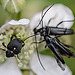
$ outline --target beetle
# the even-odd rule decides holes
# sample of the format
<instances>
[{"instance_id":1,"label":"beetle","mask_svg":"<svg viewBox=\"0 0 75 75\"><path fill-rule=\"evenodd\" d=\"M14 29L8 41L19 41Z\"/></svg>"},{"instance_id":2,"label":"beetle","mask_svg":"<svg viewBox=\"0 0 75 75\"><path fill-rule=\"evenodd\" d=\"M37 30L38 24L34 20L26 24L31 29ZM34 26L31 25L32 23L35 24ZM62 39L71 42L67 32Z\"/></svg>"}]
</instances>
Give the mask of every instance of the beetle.
<instances>
[{"instance_id":1,"label":"beetle","mask_svg":"<svg viewBox=\"0 0 75 75\"><path fill-rule=\"evenodd\" d=\"M46 42L46 46L45 47L49 46L47 47L51 50L55 57L58 64L62 70L65 70L64 66L65 64L65 62L61 55L65 56L69 58L70 57L75 57L74 51L73 53L71 50L68 49L71 48L75 49L74 47L63 43L57 38L60 37L64 35L67 35L74 34L74 31L72 29L62 28L58 27L61 23L66 22L74 22L74 20L61 21L61 22L56 25L56 27L53 27L49 26L43 27L43 19L48 10L54 5L54 4L50 6L45 12L40 21L38 25L33 29L34 35L30 36L31 37L35 36L35 40L36 41L32 43L36 43L36 49L38 58L41 65L44 70L45 70L44 66L43 66L39 56L37 45L39 43L41 43L45 41ZM37 42L37 38L36 37L38 35L40 35L41 38L42 36L44 40L43 40L39 42ZM42 27L40 28L38 28L41 23L42 21ZM52 35L56 36L54 38L50 36ZM49 21L50 23L51 18ZM27 40L29 38L28 36Z\"/></svg>"},{"instance_id":2,"label":"beetle","mask_svg":"<svg viewBox=\"0 0 75 75\"><path fill-rule=\"evenodd\" d=\"M13 56L17 56L19 58L18 55L20 53L23 46L25 45L24 41L21 40L20 38L17 38L17 36L16 35L13 35L11 36L10 41L7 46L5 44L4 42L2 44L7 50L0 48L1 50L6 51L6 56L7 58L13 57ZM14 37L15 37L15 38ZM14 39L13 38L14 38Z\"/></svg>"},{"instance_id":3,"label":"beetle","mask_svg":"<svg viewBox=\"0 0 75 75\"><path fill-rule=\"evenodd\" d=\"M34 29L34 35L35 35L35 43L36 43L36 45L37 45L37 43L41 43L45 41L46 42L46 46L45 47L47 47L48 46L49 49L52 51L57 61L58 65L61 67L62 70L65 70L65 68L61 65L61 63L64 65L65 64L65 62L61 56L61 55L65 56L69 58L69 57L75 57L75 55L74 52L71 51L71 50L68 49L68 48L75 48L69 45L67 45L61 42L58 38L58 37L61 37L62 35L68 35L68 34L70 35L71 34L75 33L72 30L68 29L66 30L66 32L64 32L65 29L64 28L56 28L55 27L54 28L52 27L52 29L54 29L55 31L57 31L57 32L51 32L51 35L55 35L55 37L54 38L50 36L50 32L48 33L48 29L46 30L46 28L42 28L42 29ZM36 36L39 32L40 36L44 38L45 39L39 42L37 42L37 40L36 40ZM63 32L61 33L62 30L63 29ZM38 50L37 48L37 46L36 46L36 49ZM58 36L56 36L57 34ZM60 31L58 32L58 31ZM67 31L69 31L67 32ZM63 33L65 33L63 34ZM62 62L60 63L60 62ZM53 31L53 30L52 30ZM61 34L62 34L62 35Z\"/></svg>"}]
</instances>

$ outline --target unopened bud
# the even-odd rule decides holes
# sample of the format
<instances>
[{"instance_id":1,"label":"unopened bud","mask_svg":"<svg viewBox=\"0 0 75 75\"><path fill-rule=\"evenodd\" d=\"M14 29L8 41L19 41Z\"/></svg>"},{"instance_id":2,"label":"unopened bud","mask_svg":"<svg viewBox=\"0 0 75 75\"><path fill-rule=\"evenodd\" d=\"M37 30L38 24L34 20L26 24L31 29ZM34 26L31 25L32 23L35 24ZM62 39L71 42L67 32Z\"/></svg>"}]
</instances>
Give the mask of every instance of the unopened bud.
<instances>
[{"instance_id":1,"label":"unopened bud","mask_svg":"<svg viewBox=\"0 0 75 75\"><path fill-rule=\"evenodd\" d=\"M11 13L17 13L24 7L25 1L26 0L2 0L0 1L4 9Z\"/></svg>"}]
</instances>

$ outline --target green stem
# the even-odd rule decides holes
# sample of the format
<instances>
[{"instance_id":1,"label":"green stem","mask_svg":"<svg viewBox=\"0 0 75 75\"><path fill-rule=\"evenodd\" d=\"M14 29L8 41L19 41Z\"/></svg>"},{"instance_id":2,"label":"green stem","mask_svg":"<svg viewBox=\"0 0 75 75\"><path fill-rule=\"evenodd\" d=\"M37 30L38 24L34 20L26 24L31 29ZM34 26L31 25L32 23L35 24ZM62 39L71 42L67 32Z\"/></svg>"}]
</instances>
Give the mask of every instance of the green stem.
<instances>
[{"instance_id":1,"label":"green stem","mask_svg":"<svg viewBox=\"0 0 75 75\"><path fill-rule=\"evenodd\" d=\"M17 20L19 20L21 17L21 11L18 13L16 13L12 14L12 19Z\"/></svg>"}]
</instances>

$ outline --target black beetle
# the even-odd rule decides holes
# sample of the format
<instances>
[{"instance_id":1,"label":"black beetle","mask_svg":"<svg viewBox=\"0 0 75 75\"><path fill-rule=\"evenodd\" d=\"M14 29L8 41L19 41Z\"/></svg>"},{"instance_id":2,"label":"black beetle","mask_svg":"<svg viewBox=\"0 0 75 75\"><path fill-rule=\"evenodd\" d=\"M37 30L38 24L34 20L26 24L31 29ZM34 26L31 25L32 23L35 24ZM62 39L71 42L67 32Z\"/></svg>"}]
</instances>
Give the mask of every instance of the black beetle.
<instances>
[{"instance_id":1,"label":"black beetle","mask_svg":"<svg viewBox=\"0 0 75 75\"><path fill-rule=\"evenodd\" d=\"M51 27L49 26L43 27L43 19L48 10L55 4L51 5L45 12L43 16L42 14L42 17L38 25L36 25L38 26L33 29L34 33L35 34L29 37L31 37L35 36L35 42L32 43L36 43L36 49L38 58L41 65L44 70L45 70L45 69L42 64L39 56L37 45L37 43L41 43L45 41L46 42L46 46L44 47L49 46L47 47L51 50L55 57L59 66L60 66L62 70L65 70L64 66L61 66L65 64L65 62L61 55L68 57L75 57L74 51L73 53L70 49L69 51L69 48L75 48L69 45L67 45L61 42L58 38L59 37L64 36L62 35L67 35L74 34L74 31L72 29L62 28L58 27L61 23L66 22L74 22L74 20L61 21L61 22L56 25L56 27ZM43 37L44 40L43 40L39 42L37 42L36 36L39 35L41 36L39 37ZM42 21L42 27L40 28L37 27L41 24ZM51 36L51 35L56 36L54 38L52 37ZM48 23L49 25L49 23L51 19L50 19Z\"/></svg>"},{"instance_id":2,"label":"black beetle","mask_svg":"<svg viewBox=\"0 0 75 75\"><path fill-rule=\"evenodd\" d=\"M22 47L26 44L19 38L18 39L16 35L12 35L10 39L10 41L7 46L6 46L3 41L2 45L6 48L7 48L7 50L0 48L1 50L6 51L6 57L9 57L7 58L11 57L16 56L16 54L19 59L18 55L21 51ZM14 37L16 38L13 38Z\"/></svg>"}]
</instances>

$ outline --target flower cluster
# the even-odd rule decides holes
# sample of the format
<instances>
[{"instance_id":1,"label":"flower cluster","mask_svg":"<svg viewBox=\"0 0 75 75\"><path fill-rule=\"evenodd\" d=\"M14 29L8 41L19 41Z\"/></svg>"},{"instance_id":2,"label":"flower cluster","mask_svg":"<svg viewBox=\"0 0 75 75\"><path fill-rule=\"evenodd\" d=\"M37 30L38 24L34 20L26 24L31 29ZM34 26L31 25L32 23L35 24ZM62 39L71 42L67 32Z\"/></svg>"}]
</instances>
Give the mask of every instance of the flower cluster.
<instances>
[{"instance_id":1,"label":"flower cluster","mask_svg":"<svg viewBox=\"0 0 75 75\"><path fill-rule=\"evenodd\" d=\"M25 69L27 64L27 65L34 50L34 48L33 45L30 44L32 43L32 38L28 39L28 40L25 40L26 38L32 34L32 31L31 30L29 31L29 27L27 25L22 25L24 23L22 22L22 24L21 24L21 22L20 23L17 21L12 20L6 24L5 25L3 25L3 27L1 27L1 32L2 33L0 37L1 41L0 41L0 47L4 49L3 45L2 44L3 41L6 44L6 46L8 45L9 42L10 42L10 39L13 34L16 35L17 37L24 41L25 45L22 49L20 54L19 55L20 60L18 60L18 65L21 69ZM4 62L8 58L6 58L5 52L4 52L0 50L0 63ZM21 19L21 21L23 20L25 22L26 19L24 20L24 19ZM16 24L19 23L18 25ZM12 24L12 23L14 23ZM5 28L3 29L3 28ZM20 60L22 60L20 61ZM20 20L19 20L20 21ZM14 21L14 22L13 22ZM16 22L17 22L17 23ZM11 25L12 25L12 26ZM25 41L24 40L25 40Z\"/></svg>"}]
</instances>

